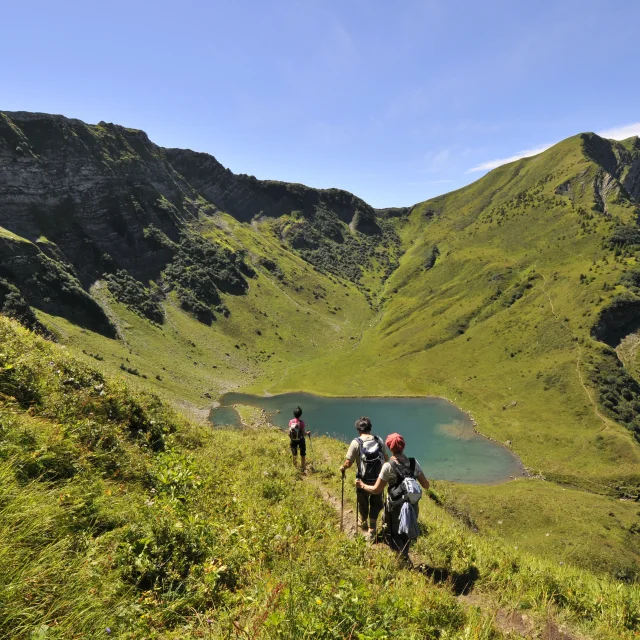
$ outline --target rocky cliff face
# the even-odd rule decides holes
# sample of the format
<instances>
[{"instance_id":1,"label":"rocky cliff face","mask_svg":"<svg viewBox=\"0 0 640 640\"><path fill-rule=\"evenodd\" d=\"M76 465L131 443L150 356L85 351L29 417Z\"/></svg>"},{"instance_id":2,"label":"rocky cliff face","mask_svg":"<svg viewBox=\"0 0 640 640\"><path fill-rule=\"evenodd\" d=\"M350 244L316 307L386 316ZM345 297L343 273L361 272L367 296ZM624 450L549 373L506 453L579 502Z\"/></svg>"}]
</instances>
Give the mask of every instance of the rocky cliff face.
<instances>
[{"instance_id":1,"label":"rocky cliff face","mask_svg":"<svg viewBox=\"0 0 640 640\"><path fill-rule=\"evenodd\" d=\"M585 154L601 167L600 186L598 190L605 189L623 189L622 196L640 203L640 140L637 136L621 142L604 139L594 134L581 134Z\"/></svg>"},{"instance_id":2,"label":"rocky cliff face","mask_svg":"<svg viewBox=\"0 0 640 640\"><path fill-rule=\"evenodd\" d=\"M372 236L380 234L376 212L359 198L338 189L317 190L301 185L258 180L251 176L235 175L207 154L178 149L163 149L152 143L144 132L102 122L94 126L56 115L20 112L0 112L0 277L17 287L30 304L111 335L113 331L103 311L87 292L92 283L106 272L125 271L143 284L160 278L164 268L176 258L182 237L198 216L222 210L247 223L255 217L275 217L295 213L317 238L331 229L340 242L348 228ZM235 258L220 254L219 260L235 264ZM249 272L238 263L239 272Z\"/></svg>"},{"instance_id":3,"label":"rocky cliff face","mask_svg":"<svg viewBox=\"0 0 640 640\"><path fill-rule=\"evenodd\" d=\"M375 211L371 206L352 194L338 189L313 189L304 185L277 181L262 181L244 174L236 175L226 169L210 155L181 149L165 149L165 156L172 166L200 193L210 202L242 221L250 221L255 215L274 217L298 212L308 219L313 219L318 209L332 212L337 218L348 225L355 225L355 229L366 234L380 232L375 223Z\"/></svg>"}]
</instances>

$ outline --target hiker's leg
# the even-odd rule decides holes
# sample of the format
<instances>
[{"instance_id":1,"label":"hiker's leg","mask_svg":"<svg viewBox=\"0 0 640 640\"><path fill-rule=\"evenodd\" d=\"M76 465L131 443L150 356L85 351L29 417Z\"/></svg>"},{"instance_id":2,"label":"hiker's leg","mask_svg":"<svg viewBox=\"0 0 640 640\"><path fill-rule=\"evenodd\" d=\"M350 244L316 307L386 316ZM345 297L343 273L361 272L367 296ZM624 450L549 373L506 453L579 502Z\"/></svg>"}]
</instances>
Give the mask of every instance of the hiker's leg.
<instances>
[{"instance_id":1,"label":"hiker's leg","mask_svg":"<svg viewBox=\"0 0 640 640\"><path fill-rule=\"evenodd\" d=\"M303 437L300 441L301 468L302 472L304 472L306 468L306 442L304 438Z\"/></svg>"},{"instance_id":2,"label":"hiker's leg","mask_svg":"<svg viewBox=\"0 0 640 640\"><path fill-rule=\"evenodd\" d=\"M369 506L369 527L371 535L375 537L375 533L377 522L378 517L383 508L383 497L382 493L377 495L370 495Z\"/></svg>"},{"instance_id":3,"label":"hiker's leg","mask_svg":"<svg viewBox=\"0 0 640 640\"><path fill-rule=\"evenodd\" d=\"M297 442L291 442L290 447L292 455L293 463L294 466L297 466L298 444Z\"/></svg>"},{"instance_id":4,"label":"hiker's leg","mask_svg":"<svg viewBox=\"0 0 640 640\"><path fill-rule=\"evenodd\" d=\"M358 510L360 517L360 526L364 531L368 530L369 499L369 494L360 488L356 489Z\"/></svg>"},{"instance_id":5,"label":"hiker's leg","mask_svg":"<svg viewBox=\"0 0 640 640\"><path fill-rule=\"evenodd\" d=\"M390 547L397 552L402 553L403 551L405 541L403 540L404 536L398 533L400 522L400 515L401 505L397 505L389 509L390 527Z\"/></svg>"}]
</instances>

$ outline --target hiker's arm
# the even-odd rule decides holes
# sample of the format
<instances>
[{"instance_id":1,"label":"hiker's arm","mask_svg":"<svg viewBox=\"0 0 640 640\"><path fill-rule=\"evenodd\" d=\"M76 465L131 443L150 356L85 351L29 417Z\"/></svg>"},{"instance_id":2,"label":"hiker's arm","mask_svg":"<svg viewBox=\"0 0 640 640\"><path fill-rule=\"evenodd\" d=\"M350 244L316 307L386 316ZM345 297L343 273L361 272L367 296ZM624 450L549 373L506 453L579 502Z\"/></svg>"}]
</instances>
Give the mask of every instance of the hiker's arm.
<instances>
[{"instance_id":1,"label":"hiker's arm","mask_svg":"<svg viewBox=\"0 0 640 640\"><path fill-rule=\"evenodd\" d=\"M356 486L371 494L376 495L382 493L388 482L378 477L376 481L375 485L369 485L365 484L359 479L356 480Z\"/></svg>"},{"instance_id":2,"label":"hiker's arm","mask_svg":"<svg viewBox=\"0 0 640 640\"><path fill-rule=\"evenodd\" d=\"M354 464L358 448L357 444L354 440L349 446L343 465L340 468L341 473L344 475L345 471Z\"/></svg>"},{"instance_id":3,"label":"hiker's arm","mask_svg":"<svg viewBox=\"0 0 640 640\"><path fill-rule=\"evenodd\" d=\"M417 477L417 479L421 485L425 490L428 490L430 485L428 480L422 471Z\"/></svg>"}]
</instances>

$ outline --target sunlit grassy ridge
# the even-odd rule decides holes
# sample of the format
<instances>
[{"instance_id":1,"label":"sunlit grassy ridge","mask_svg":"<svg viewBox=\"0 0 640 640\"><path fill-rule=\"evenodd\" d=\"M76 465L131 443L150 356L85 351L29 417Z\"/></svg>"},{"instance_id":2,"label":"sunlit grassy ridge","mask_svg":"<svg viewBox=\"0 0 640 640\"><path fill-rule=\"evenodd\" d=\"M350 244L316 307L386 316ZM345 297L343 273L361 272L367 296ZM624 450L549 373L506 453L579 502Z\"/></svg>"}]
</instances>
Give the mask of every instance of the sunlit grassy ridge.
<instances>
[{"instance_id":1,"label":"sunlit grassy ridge","mask_svg":"<svg viewBox=\"0 0 640 640\"><path fill-rule=\"evenodd\" d=\"M595 137L576 135L539 156L503 166L468 187L418 205L397 227L407 252L380 295L383 309L357 344L341 360L330 356L309 368L301 365L269 390L302 389L337 395L443 395L473 414L481 432L511 446L534 473L593 492L621 497L637 495L640 476L639 448L632 434L601 404L608 391L616 391L619 377L596 373L615 369L616 356L591 337L601 310L625 289L619 283L624 272L636 265L636 254L614 248L609 239L619 225L634 225L637 205L613 179L609 191L599 189L606 172L587 149ZM623 574L637 565L640 548L633 524L637 514L633 502L622 503L568 490L530 490L524 500L521 484L508 484L488 490L460 488L466 510L482 526L536 553L602 568L612 561ZM638 352L633 341L628 350L631 373ZM547 537L549 523L564 520L566 524ZM622 504L625 514L621 519L607 515ZM620 154L619 146L611 142L613 152ZM624 402L619 394L612 402Z\"/></svg>"},{"instance_id":2,"label":"sunlit grassy ridge","mask_svg":"<svg viewBox=\"0 0 640 640\"><path fill-rule=\"evenodd\" d=\"M502 638L493 625L493 610L467 608L454 595L465 585L497 603L526 610L534 620L550 616L599 638L636 638L640 597L639 589L523 554L472 533L425 497L422 518L429 531L416 548L426 566L423 573L401 569L390 551L370 548L337 532L337 512L322 499L322 491L337 492L342 444L324 438L314 443L313 475L302 479L290 465L286 436L276 430L204 431L180 418L155 397L134 392L122 382L107 377L0 316L0 475L2 482L0 545L4 569L0 578L0 634L14 638L72 638L95 637L144 638L345 638Z\"/></svg>"},{"instance_id":3,"label":"sunlit grassy ridge","mask_svg":"<svg viewBox=\"0 0 640 640\"><path fill-rule=\"evenodd\" d=\"M318 390L344 394L368 389L370 394L444 393L476 414L482 432L504 441L509 440L528 466L547 475L574 481L583 476L638 476L639 452L629 433L611 421L603 425L580 378L590 387L586 356L600 353L589 334L599 309L613 293L603 290L603 283L615 284L623 268L601 244L618 219L626 221L634 210L621 204L609 204L609 216L594 216L586 222L582 209L593 205L593 180L598 167L584 155L580 136L561 143L541 156L501 167L473 185L415 207L400 233L409 249L385 288L385 309L348 359L357 366L358 376L351 376L351 367L338 368L332 358L326 359L330 375L323 376L321 364L314 366L313 378L322 380ZM559 185L573 178L582 184L582 193L573 199L555 193ZM434 244L440 252L432 268L424 267ZM588 285L580 281L580 274L589 274ZM304 386L313 385L310 375L304 378ZM282 388L292 385L284 378Z\"/></svg>"}]
</instances>

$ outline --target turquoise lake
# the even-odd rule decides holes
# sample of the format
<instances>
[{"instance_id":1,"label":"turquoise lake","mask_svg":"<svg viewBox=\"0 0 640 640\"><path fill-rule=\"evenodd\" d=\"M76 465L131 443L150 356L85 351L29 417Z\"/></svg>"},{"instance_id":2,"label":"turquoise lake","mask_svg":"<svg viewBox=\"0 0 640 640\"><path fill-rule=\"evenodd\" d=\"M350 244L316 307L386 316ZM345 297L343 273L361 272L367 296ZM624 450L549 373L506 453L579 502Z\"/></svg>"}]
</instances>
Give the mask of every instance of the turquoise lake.
<instances>
[{"instance_id":1,"label":"turquoise lake","mask_svg":"<svg viewBox=\"0 0 640 640\"><path fill-rule=\"evenodd\" d=\"M313 435L326 435L347 442L358 435L353 424L359 416L368 416L373 424L373 431L384 439L389 433L397 432L403 435L407 444L406 454L419 460L428 478L475 484L493 484L526 474L521 461L511 450L476 433L469 417L448 401L438 398L338 398L317 396L305 393L292 393L263 397L233 392L220 397L220 407L212 409L210 418L214 425L240 426L240 418L232 405L247 405L265 409L272 423L284 429L292 417L293 409L300 404L303 410L303 419Z\"/></svg>"}]
</instances>

